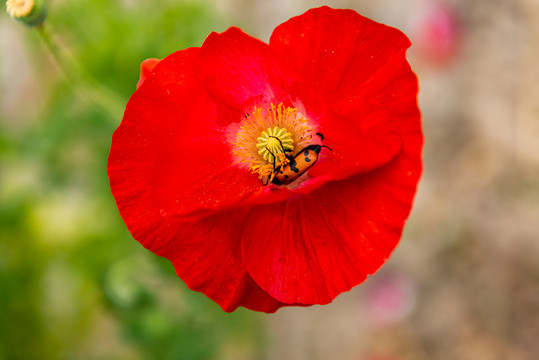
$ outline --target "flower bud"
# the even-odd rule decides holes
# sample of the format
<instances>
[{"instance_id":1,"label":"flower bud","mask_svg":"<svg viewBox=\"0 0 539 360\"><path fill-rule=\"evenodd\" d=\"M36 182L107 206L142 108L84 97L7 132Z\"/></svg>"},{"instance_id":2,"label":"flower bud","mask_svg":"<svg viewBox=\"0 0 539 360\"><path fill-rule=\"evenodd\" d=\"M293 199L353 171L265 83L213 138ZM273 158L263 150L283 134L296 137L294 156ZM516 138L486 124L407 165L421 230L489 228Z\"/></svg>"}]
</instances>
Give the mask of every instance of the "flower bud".
<instances>
[{"instance_id":1,"label":"flower bud","mask_svg":"<svg viewBox=\"0 0 539 360\"><path fill-rule=\"evenodd\" d=\"M9 15L14 19L23 23L28 26L36 26L42 24L46 17L46 11L45 6L42 0L6 0L6 9Z\"/></svg>"}]
</instances>

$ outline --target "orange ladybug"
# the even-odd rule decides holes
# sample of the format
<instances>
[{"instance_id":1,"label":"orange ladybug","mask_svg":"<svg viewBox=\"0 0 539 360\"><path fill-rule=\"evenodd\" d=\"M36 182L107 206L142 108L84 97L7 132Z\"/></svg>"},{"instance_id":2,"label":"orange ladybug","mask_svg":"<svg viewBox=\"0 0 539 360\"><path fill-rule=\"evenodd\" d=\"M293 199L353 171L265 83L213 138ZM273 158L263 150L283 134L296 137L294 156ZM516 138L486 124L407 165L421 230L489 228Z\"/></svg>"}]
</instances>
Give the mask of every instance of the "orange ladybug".
<instances>
[{"instance_id":1,"label":"orange ladybug","mask_svg":"<svg viewBox=\"0 0 539 360\"><path fill-rule=\"evenodd\" d=\"M272 180L272 183L279 185L286 185L291 183L296 180L313 166L317 160L322 147L330 148L324 145L309 145L297 153L294 157L290 156L287 156L289 163L281 167L278 167L275 171L275 175Z\"/></svg>"}]
</instances>

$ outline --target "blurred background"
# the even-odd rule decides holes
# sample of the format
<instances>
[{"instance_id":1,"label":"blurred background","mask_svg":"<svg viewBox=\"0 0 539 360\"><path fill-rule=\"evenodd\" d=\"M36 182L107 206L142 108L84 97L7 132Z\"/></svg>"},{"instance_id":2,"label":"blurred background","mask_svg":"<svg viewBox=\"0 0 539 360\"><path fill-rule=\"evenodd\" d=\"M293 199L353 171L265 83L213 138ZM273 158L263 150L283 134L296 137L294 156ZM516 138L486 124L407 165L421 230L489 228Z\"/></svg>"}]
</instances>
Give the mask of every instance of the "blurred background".
<instances>
[{"instance_id":1,"label":"blurred background","mask_svg":"<svg viewBox=\"0 0 539 360\"><path fill-rule=\"evenodd\" d=\"M21 359L292 359L397 360L450 359L539 359L539 98L539 0L358 0L354 1L260 0L151 1L147 0L51 0L47 2L50 33L68 59L74 59L83 73L73 86L47 50L37 31L0 14L0 360ZM184 47L199 46L210 31L222 31L232 24L267 42L274 27L291 17L320 5L354 9L371 19L402 29L413 41L407 56L420 80L419 102L423 113L425 171L402 242L384 268L364 284L337 298L331 305L282 309L272 316L240 309L229 315L202 294L190 292L176 276L172 264L143 249L127 232L109 190L106 167L111 135L121 119L123 109L137 82L140 62L149 57L161 58Z\"/></svg>"}]
</instances>

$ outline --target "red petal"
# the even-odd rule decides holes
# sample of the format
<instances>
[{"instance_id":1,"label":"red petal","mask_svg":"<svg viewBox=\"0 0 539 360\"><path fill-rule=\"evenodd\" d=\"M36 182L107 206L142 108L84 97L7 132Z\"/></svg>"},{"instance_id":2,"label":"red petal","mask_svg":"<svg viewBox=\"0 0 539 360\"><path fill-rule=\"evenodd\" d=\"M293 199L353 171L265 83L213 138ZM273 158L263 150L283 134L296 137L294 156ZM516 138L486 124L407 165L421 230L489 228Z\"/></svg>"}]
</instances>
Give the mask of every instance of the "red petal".
<instances>
[{"instance_id":1,"label":"red petal","mask_svg":"<svg viewBox=\"0 0 539 360\"><path fill-rule=\"evenodd\" d=\"M202 292L216 302L226 311L234 311L239 305L258 311L273 312L280 307L286 305L277 301L261 289L251 278L242 267L239 257L240 252L238 242L241 226L239 226L245 217L245 212L230 212L214 215L198 222L184 221L177 218L164 217L157 211L151 208L141 211L137 204L126 199L120 199L119 205L125 222L133 237L149 250L172 261L178 275L190 289ZM142 203L152 203L150 192L141 195L136 201Z\"/></svg>"},{"instance_id":2,"label":"red petal","mask_svg":"<svg viewBox=\"0 0 539 360\"><path fill-rule=\"evenodd\" d=\"M160 250L167 258L171 259L179 277L193 290L202 292L220 305L226 312L234 311L239 305L258 311L273 312L282 306L287 305L277 301L261 289L243 269L239 256L239 240L242 229L240 225L243 221L245 212L228 212L216 215L194 223L174 223L170 227L158 232L154 236L161 236L165 233L172 233L172 238L166 249Z\"/></svg>"},{"instance_id":3,"label":"red petal","mask_svg":"<svg viewBox=\"0 0 539 360\"><path fill-rule=\"evenodd\" d=\"M366 275L374 273L387 259L399 241L405 221L409 214L421 168L419 154L412 156L402 153L387 165L373 172L358 175L342 181L332 182L309 194L292 198L287 202L257 207L246 221L248 225L242 235L242 258L248 272L261 287L277 300L285 303L322 304L328 303L339 294L364 281Z\"/></svg>"},{"instance_id":4,"label":"red petal","mask_svg":"<svg viewBox=\"0 0 539 360\"><path fill-rule=\"evenodd\" d=\"M151 75L151 71L160 61L161 60L155 58L151 58L145 60L141 63L140 68L141 71L139 79L137 83L137 90L143 84L147 77Z\"/></svg>"},{"instance_id":5,"label":"red petal","mask_svg":"<svg viewBox=\"0 0 539 360\"><path fill-rule=\"evenodd\" d=\"M375 22L362 16L351 10L337 10L323 7L313 9L278 26L270 39L270 46L281 59L288 59L289 70L298 74L297 93L304 105L308 116L319 121L319 130L328 139L325 143L333 149L334 153L326 152L327 162L322 159L310 172L311 176L329 175L337 179L373 169L385 164L400 152L402 140L399 133L407 126L412 126L416 132L419 122L419 114L416 103L417 81L405 59L405 52L410 44L406 36L396 29ZM403 123L402 114L414 114L413 124ZM409 93L404 98L395 96L396 92L402 93L403 86Z\"/></svg>"},{"instance_id":6,"label":"red petal","mask_svg":"<svg viewBox=\"0 0 539 360\"><path fill-rule=\"evenodd\" d=\"M344 103L342 96L349 101L360 89L364 95L372 96L373 91L389 91L383 88L391 82L397 72L392 68L396 64L406 62L404 55L406 50L410 45L408 38L398 30L368 19L351 10L338 10L327 7L313 9L278 26L274 31L270 40L270 46L281 58L289 60L289 64L299 76L301 87L309 89L331 102L336 101ZM353 110L352 106L347 108Z\"/></svg>"},{"instance_id":7,"label":"red petal","mask_svg":"<svg viewBox=\"0 0 539 360\"><path fill-rule=\"evenodd\" d=\"M402 145L401 131L395 118L390 114L386 108L377 102L367 100L357 106L354 112L347 115L346 120L342 120L342 116L321 116L319 130L324 134L325 138L324 144L330 147L332 151L326 150L322 151L322 156L316 165L309 171L309 176L313 177L326 176L331 180L336 180L346 178L360 172L366 172L377 168L387 163L400 152Z\"/></svg>"},{"instance_id":8,"label":"red petal","mask_svg":"<svg viewBox=\"0 0 539 360\"><path fill-rule=\"evenodd\" d=\"M242 120L240 110L243 103L250 98L262 95L264 100L270 102L283 96L282 91L283 75L267 44L246 34L240 29L233 27L220 34L214 32L208 36L201 48L200 60L201 76L204 80L206 86L223 112L219 117L219 123L225 125Z\"/></svg>"},{"instance_id":9,"label":"red petal","mask_svg":"<svg viewBox=\"0 0 539 360\"><path fill-rule=\"evenodd\" d=\"M230 145L223 130L215 121L215 105L208 98L197 77L198 49L188 49L171 55L161 61L153 70L153 76L146 79L144 85L134 93L128 104L121 124L114 134L109 159L108 170L112 191L118 203L128 200L137 205L141 213L149 210L158 211L165 216L182 215L207 215L215 209L236 205L239 201L261 187L260 181L246 170L234 166ZM150 192L152 197L145 197L146 203L138 200Z\"/></svg>"}]
</instances>

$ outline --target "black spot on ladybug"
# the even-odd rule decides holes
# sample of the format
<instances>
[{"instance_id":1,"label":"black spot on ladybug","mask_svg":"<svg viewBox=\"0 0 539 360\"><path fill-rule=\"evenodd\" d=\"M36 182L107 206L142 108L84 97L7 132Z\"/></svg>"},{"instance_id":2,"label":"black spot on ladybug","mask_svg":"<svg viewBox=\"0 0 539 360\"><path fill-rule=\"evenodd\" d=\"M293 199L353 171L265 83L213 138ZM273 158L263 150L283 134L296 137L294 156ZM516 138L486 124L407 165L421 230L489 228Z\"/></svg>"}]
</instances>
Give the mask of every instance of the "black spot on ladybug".
<instances>
[{"instance_id":1,"label":"black spot on ladybug","mask_svg":"<svg viewBox=\"0 0 539 360\"><path fill-rule=\"evenodd\" d=\"M292 159L289 164L291 170L295 172L295 173L299 173L299 169L297 167L297 161L296 163L295 159Z\"/></svg>"},{"instance_id":2,"label":"black spot on ladybug","mask_svg":"<svg viewBox=\"0 0 539 360\"><path fill-rule=\"evenodd\" d=\"M288 178L290 177L287 175L285 175L286 180Z\"/></svg>"},{"instance_id":3,"label":"black spot on ladybug","mask_svg":"<svg viewBox=\"0 0 539 360\"><path fill-rule=\"evenodd\" d=\"M310 158L306 157L305 158L305 162L309 162L312 160Z\"/></svg>"},{"instance_id":4,"label":"black spot on ladybug","mask_svg":"<svg viewBox=\"0 0 539 360\"><path fill-rule=\"evenodd\" d=\"M305 157L308 157L309 153L308 151L305 151L304 154Z\"/></svg>"}]
</instances>

